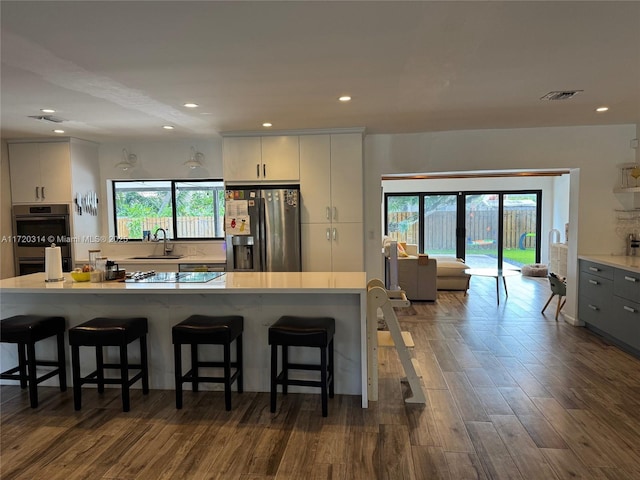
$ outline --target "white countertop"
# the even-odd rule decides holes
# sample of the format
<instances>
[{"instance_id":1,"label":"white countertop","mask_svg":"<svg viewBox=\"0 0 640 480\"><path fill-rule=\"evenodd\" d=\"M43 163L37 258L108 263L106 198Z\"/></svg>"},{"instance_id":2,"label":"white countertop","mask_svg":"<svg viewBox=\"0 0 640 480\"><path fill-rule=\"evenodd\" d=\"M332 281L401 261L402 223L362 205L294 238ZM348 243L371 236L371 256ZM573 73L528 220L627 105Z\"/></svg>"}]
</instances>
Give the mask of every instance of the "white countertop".
<instances>
[{"instance_id":1,"label":"white countertop","mask_svg":"<svg viewBox=\"0 0 640 480\"><path fill-rule=\"evenodd\" d=\"M604 255L579 255L578 258L584 260L590 261L635 272L636 273L640 273L640 256L626 256Z\"/></svg>"},{"instance_id":2,"label":"white countertop","mask_svg":"<svg viewBox=\"0 0 640 480\"><path fill-rule=\"evenodd\" d=\"M55 282L45 282L45 273L39 273L0 280L0 295L15 293L50 293L54 294L75 293L100 294L127 294L134 293L155 294L204 293L331 293L362 293L366 291L367 280L365 272L229 272L207 283L127 283L120 281L113 281L98 283L72 281L69 273L64 274L65 281Z\"/></svg>"}]
</instances>

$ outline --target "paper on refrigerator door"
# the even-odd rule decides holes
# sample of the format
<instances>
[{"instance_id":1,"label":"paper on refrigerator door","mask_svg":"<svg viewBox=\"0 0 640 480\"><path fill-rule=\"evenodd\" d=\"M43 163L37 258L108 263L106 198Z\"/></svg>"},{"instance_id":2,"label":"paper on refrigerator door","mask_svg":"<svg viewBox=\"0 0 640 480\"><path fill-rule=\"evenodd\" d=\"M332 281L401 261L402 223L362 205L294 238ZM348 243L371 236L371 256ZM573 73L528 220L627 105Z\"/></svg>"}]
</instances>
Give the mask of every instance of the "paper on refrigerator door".
<instances>
[{"instance_id":1,"label":"paper on refrigerator door","mask_svg":"<svg viewBox=\"0 0 640 480\"><path fill-rule=\"evenodd\" d=\"M250 221L250 217L248 213L248 201L244 200L227 200L225 207L225 231L227 235L251 235Z\"/></svg>"}]
</instances>

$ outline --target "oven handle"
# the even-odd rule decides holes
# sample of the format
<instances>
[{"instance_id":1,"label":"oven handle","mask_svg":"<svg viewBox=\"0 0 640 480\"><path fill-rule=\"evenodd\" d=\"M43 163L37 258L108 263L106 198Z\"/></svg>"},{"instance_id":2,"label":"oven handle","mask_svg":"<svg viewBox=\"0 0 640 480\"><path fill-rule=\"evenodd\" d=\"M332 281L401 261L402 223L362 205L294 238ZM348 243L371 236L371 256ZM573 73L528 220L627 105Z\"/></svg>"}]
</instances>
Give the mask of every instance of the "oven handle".
<instances>
[{"instance_id":1,"label":"oven handle","mask_svg":"<svg viewBox=\"0 0 640 480\"><path fill-rule=\"evenodd\" d=\"M65 220L69 217L65 215L50 215L46 216L15 216L15 220L18 221L44 221L54 219L59 219L67 221Z\"/></svg>"}]
</instances>

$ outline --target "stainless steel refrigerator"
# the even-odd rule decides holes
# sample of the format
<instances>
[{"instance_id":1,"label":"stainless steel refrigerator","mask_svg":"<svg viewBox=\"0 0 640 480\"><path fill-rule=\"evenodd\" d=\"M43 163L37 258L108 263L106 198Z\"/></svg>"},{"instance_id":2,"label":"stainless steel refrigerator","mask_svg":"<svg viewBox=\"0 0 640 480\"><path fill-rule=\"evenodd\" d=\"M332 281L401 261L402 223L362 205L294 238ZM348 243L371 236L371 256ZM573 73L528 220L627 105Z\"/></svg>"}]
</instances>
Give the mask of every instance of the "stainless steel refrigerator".
<instances>
[{"instance_id":1,"label":"stainless steel refrigerator","mask_svg":"<svg viewBox=\"0 0 640 480\"><path fill-rule=\"evenodd\" d=\"M225 192L225 226L227 271L265 271L270 272L293 271L301 271L300 197L299 185L279 187L230 187Z\"/></svg>"}]
</instances>

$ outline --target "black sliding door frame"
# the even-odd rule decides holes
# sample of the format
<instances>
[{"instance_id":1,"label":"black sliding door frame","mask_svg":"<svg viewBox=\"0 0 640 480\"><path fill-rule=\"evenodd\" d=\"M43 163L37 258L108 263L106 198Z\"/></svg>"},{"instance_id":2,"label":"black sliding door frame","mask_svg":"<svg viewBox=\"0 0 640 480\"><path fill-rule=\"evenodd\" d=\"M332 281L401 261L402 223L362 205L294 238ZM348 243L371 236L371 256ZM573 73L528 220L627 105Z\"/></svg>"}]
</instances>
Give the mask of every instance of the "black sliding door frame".
<instances>
[{"instance_id":1,"label":"black sliding door frame","mask_svg":"<svg viewBox=\"0 0 640 480\"><path fill-rule=\"evenodd\" d=\"M423 192L412 192L384 193L384 208L385 234L388 235L389 217L389 197L418 197L418 219L419 223L418 234L418 252L425 253L425 230L424 226L425 210L425 197L432 196L451 196L456 195L456 256L465 260L466 254L467 235L466 228L466 202L467 196L488 195L496 195L498 199L498 220L497 245L498 267L502 268L504 256L503 252L504 246L504 203L505 196L514 195L536 195L536 209L535 262L540 263L542 236L541 228L542 222L542 190L534 189L525 190L489 190L467 191Z\"/></svg>"}]
</instances>

